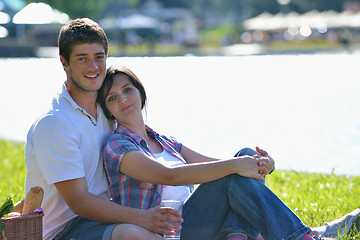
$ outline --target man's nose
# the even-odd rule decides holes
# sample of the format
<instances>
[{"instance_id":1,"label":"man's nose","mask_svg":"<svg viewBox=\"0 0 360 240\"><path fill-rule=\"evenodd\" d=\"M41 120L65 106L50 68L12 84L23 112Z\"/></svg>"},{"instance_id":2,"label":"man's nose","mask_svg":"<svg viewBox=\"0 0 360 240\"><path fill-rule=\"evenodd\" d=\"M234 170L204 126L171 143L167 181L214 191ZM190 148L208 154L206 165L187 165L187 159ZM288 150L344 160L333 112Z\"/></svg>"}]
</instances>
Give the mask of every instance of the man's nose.
<instances>
[{"instance_id":1,"label":"man's nose","mask_svg":"<svg viewBox=\"0 0 360 240\"><path fill-rule=\"evenodd\" d=\"M98 69L98 67L97 63L95 59L91 59L89 63L89 69Z\"/></svg>"}]
</instances>

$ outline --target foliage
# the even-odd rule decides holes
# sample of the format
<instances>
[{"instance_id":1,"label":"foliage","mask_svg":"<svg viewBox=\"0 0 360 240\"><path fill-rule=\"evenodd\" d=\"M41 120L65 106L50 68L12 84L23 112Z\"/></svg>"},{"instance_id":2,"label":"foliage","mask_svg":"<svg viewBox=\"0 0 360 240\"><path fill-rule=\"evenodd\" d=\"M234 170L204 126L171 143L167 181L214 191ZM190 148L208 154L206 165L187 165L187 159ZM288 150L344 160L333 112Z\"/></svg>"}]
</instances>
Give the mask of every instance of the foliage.
<instances>
[{"instance_id":1,"label":"foliage","mask_svg":"<svg viewBox=\"0 0 360 240\"><path fill-rule=\"evenodd\" d=\"M314 9L320 11L332 10L340 12L342 10L343 4L347 1L345 0L330 0L324 1L304 0L292 0L289 5L289 9L293 9L292 10L297 12L302 13L313 10Z\"/></svg>"},{"instance_id":2,"label":"foliage","mask_svg":"<svg viewBox=\"0 0 360 240\"><path fill-rule=\"evenodd\" d=\"M0 207L0 218L3 217L8 214L13 211L14 206L11 196L8 196Z\"/></svg>"},{"instance_id":3,"label":"foliage","mask_svg":"<svg viewBox=\"0 0 360 240\"><path fill-rule=\"evenodd\" d=\"M239 37L242 30L242 28L240 27L236 27L235 25L231 24L224 24L217 27L205 29L201 32L201 38L202 46L204 47L211 46L215 47L219 46L220 43L225 44L226 39L226 37L228 41L234 42L238 42L240 41Z\"/></svg>"},{"instance_id":4,"label":"foliage","mask_svg":"<svg viewBox=\"0 0 360 240\"><path fill-rule=\"evenodd\" d=\"M112 0L75 0L77 1L69 0L43 0L42 2L49 4L52 7L69 15L70 18L73 19L81 17L88 17L94 19L105 10L105 8L113 2ZM34 2L40 2L37 0L26 0L28 4L29 3Z\"/></svg>"},{"instance_id":5,"label":"foliage","mask_svg":"<svg viewBox=\"0 0 360 240\"><path fill-rule=\"evenodd\" d=\"M305 224L314 227L323 225L324 221L328 222L341 217L355 209L360 207L358 197L360 194L360 177L351 177L343 175L298 172L292 171L276 171L267 177L266 184L270 189L294 211ZM24 182L26 171L24 156L24 144L15 142L0 140L0 165L3 166L0 172L0 199L4 199L8 196L11 195L15 203L24 197ZM340 239L360 239L360 234L355 231L352 236L348 236Z\"/></svg>"},{"instance_id":6,"label":"foliage","mask_svg":"<svg viewBox=\"0 0 360 240\"><path fill-rule=\"evenodd\" d=\"M163 0L157 0L163 7L182 8L186 8L193 12L200 19L208 15L213 17L218 16L224 16L231 14L239 20L256 16L264 12L267 12L275 14L281 11L294 11L302 13L312 10L322 11L327 10L341 11L343 4L348 0L291 0L289 4L281 6L278 2L278 0L241 0L229 0L225 1L221 0L199 0L195 1L189 0L179 0L175 1ZM68 14L71 18L82 17L88 17L96 20L100 17L106 15L107 10L115 8L117 9L120 15L122 10L126 8L138 9L146 4L148 5L153 1L147 0L79 0L75 1L69 0L41 0L44 2L55 8ZM39 2L36 0L26 0L27 3L34 2ZM359 2L360 0L353 0Z\"/></svg>"},{"instance_id":7,"label":"foliage","mask_svg":"<svg viewBox=\"0 0 360 240\"><path fill-rule=\"evenodd\" d=\"M6 217L5 215L9 214L13 209L14 207L13 202L10 196L9 196L5 199L4 203L0 206L0 218L5 217ZM5 235L4 232L5 228L5 225L1 220L0 225L0 236L2 239Z\"/></svg>"}]
</instances>

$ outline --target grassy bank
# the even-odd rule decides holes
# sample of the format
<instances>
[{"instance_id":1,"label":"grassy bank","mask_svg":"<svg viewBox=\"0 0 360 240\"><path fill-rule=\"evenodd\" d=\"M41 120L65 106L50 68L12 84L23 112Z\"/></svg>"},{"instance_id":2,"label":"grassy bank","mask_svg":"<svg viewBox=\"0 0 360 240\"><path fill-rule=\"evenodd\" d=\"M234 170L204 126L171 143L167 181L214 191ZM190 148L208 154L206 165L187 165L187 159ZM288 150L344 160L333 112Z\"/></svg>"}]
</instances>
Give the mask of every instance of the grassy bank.
<instances>
[{"instance_id":1,"label":"grassy bank","mask_svg":"<svg viewBox=\"0 0 360 240\"><path fill-rule=\"evenodd\" d=\"M267 178L267 186L273 191L302 219L304 223L310 226L320 226L326 221L328 222L338 218L360 207L360 203L359 199L360 193L360 177L355 177L341 176L329 174L311 174L302 172L286 171L276 171ZM0 175L0 201L4 200L6 196L11 195L15 202L24 198L24 181L26 173L26 168L24 160L24 143L11 142L0 140L0 164L1 168ZM352 236L348 236L341 239L360 239L360 234L356 233Z\"/></svg>"},{"instance_id":2,"label":"grassy bank","mask_svg":"<svg viewBox=\"0 0 360 240\"><path fill-rule=\"evenodd\" d=\"M8 141L0 140L0 164L1 168L0 175L0 202L3 202L6 196L11 195L14 202L24 198L24 184L26 172L26 167L24 159L24 143L12 142Z\"/></svg>"}]
</instances>

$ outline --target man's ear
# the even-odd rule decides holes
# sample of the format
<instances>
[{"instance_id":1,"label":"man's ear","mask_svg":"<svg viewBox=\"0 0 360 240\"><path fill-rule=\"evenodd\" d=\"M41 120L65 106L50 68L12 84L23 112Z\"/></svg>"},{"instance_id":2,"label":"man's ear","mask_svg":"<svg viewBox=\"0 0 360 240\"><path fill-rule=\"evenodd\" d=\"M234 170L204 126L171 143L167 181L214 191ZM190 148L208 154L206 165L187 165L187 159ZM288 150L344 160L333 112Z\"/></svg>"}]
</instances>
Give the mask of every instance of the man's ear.
<instances>
[{"instance_id":1,"label":"man's ear","mask_svg":"<svg viewBox=\"0 0 360 240\"><path fill-rule=\"evenodd\" d=\"M60 55L60 60L62 65L64 69L65 70L68 66L68 64L66 60L61 56Z\"/></svg>"}]
</instances>

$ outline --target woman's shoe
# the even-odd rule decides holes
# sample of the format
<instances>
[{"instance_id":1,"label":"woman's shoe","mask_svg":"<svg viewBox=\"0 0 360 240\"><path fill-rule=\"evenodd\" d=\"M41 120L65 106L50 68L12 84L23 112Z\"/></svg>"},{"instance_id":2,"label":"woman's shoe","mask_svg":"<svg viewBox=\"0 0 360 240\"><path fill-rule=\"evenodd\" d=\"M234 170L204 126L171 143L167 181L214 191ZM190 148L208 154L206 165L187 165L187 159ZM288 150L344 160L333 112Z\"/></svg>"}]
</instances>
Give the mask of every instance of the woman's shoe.
<instances>
[{"instance_id":1,"label":"woman's shoe","mask_svg":"<svg viewBox=\"0 0 360 240\"><path fill-rule=\"evenodd\" d=\"M350 230L353 226L357 227L357 230L360 231L359 224L360 226L360 219L359 217L360 213L360 209L355 209L354 211L338 219L334 220L328 223L326 221L323 226L311 229L314 231L319 233L319 236L331 237L335 237L344 236L350 232Z\"/></svg>"},{"instance_id":2,"label":"woman's shoe","mask_svg":"<svg viewBox=\"0 0 360 240\"><path fill-rule=\"evenodd\" d=\"M337 240L334 238L330 238L322 236L314 236L312 237L316 240Z\"/></svg>"}]
</instances>

